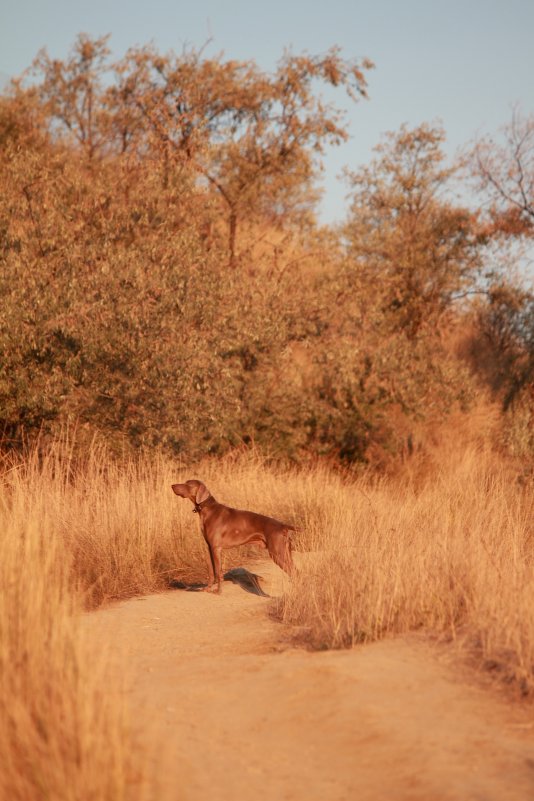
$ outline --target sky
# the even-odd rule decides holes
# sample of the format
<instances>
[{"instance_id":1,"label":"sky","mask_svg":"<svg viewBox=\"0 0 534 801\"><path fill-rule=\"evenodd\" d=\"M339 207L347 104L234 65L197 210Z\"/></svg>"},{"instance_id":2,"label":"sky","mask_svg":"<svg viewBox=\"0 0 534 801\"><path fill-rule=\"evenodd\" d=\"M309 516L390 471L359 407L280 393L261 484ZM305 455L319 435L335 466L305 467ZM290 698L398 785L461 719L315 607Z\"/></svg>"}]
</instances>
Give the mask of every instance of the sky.
<instances>
[{"instance_id":1,"label":"sky","mask_svg":"<svg viewBox=\"0 0 534 801\"><path fill-rule=\"evenodd\" d=\"M509 120L516 104L525 114L534 112L534 0L322 0L87 0L0 0L0 76L16 76L28 67L40 48L45 47L53 58L65 58L80 31L96 36L111 34L110 45L114 56L119 57L131 46L153 42L161 52L205 45L208 57L222 52L227 59L255 60L263 70L272 71L285 49L319 55L337 44L346 58L369 58L377 65L368 75L370 100L353 104L341 91L327 97L345 111L351 139L340 147L330 148L325 157L320 218L324 223L341 222L346 214L348 186L340 176L344 166L352 170L371 161L372 151L386 131L395 131L404 123L414 127L425 121L443 125L447 136L446 152L451 159L478 136L497 133Z\"/></svg>"}]
</instances>

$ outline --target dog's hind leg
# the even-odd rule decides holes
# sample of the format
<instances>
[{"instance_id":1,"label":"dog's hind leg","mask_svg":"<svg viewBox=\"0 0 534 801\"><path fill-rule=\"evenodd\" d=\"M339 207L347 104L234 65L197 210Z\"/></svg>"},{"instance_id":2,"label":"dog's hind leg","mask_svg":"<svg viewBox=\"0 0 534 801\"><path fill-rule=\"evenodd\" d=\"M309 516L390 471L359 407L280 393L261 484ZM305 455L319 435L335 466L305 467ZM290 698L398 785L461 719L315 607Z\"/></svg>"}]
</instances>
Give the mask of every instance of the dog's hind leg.
<instances>
[{"instance_id":1,"label":"dog's hind leg","mask_svg":"<svg viewBox=\"0 0 534 801\"><path fill-rule=\"evenodd\" d=\"M291 544L288 532L283 532L277 533L268 538L267 545L270 556L277 565L289 575L292 575L294 571L294 566L291 553Z\"/></svg>"}]
</instances>

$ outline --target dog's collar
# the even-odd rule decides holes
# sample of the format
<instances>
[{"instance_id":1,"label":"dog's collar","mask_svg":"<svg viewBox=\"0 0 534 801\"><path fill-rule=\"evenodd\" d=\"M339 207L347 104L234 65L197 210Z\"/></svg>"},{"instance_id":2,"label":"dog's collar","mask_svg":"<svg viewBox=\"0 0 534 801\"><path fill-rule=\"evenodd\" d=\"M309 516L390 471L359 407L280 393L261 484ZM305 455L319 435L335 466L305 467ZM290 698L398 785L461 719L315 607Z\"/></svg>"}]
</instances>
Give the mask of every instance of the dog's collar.
<instances>
[{"instance_id":1,"label":"dog's collar","mask_svg":"<svg viewBox=\"0 0 534 801\"><path fill-rule=\"evenodd\" d=\"M200 513L201 509L212 499L211 495L199 504L195 502L194 504L193 513Z\"/></svg>"}]
</instances>

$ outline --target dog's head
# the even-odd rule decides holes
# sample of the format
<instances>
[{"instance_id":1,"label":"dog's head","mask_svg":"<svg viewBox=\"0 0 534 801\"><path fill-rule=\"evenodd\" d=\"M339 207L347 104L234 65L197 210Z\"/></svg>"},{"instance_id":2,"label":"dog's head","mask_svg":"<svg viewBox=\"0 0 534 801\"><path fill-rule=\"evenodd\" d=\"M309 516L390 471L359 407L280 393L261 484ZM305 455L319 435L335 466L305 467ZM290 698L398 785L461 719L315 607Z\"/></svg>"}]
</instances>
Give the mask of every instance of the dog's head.
<instances>
[{"instance_id":1,"label":"dog's head","mask_svg":"<svg viewBox=\"0 0 534 801\"><path fill-rule=\"evenodd\" d=\"M210 492L200 480L191 479L182 484L178 483L172 485L172 489L175 494L189 500L196 506L200 504L208 498L210 497Z\"/></svg>"}]
</instances>

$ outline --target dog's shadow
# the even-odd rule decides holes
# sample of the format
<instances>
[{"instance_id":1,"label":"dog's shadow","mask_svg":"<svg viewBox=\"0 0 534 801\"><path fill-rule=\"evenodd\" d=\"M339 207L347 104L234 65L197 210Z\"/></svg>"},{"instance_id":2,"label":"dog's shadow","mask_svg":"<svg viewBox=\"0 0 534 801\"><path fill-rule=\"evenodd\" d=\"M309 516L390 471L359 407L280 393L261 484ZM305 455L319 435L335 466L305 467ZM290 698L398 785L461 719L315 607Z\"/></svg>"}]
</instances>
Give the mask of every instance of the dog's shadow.
<instances>
[{"instance_id":1,"label":"dog's shadow","mask_svg":"<svg viewBox=\"0 0 534 801\"><path fill-rule=\"evenodd\" d=\"M249 571L241 566L230 570L225 573L223 577L225 581L230 581L239 586L247 592L264 597L270 597L262 588L260 582L262 577ZM172 580L168 585L174 589L180 589L191 592L196 592L204 590L207 585L203 583L188 583L176 580Z\"/></svg>"}]
</instances>

